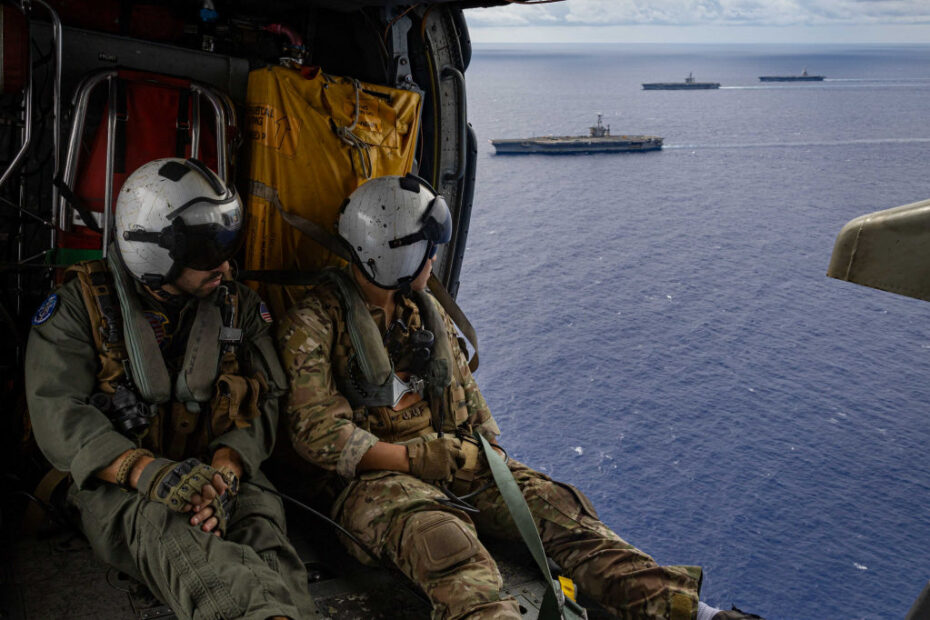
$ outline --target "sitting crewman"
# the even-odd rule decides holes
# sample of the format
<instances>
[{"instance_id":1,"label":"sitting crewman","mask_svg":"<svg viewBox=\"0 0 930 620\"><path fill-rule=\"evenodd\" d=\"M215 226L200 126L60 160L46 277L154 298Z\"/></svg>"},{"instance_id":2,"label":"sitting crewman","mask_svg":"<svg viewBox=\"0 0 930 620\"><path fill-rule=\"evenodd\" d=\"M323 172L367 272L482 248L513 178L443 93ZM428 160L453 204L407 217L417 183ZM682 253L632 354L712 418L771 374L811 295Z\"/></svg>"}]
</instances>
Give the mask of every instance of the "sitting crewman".
<instances>
[{"instance_id":1,"label":"sitting crewman","mask_svg":"<svg viewBox=\"0 0 930 620\"><path fill-rule=\"evenodd\" d=\"M26 356L25 376L29 411L38 445L54 467L71 473L68 501L79 511L83 529L98 558L143 583L180 618L305 618L315 614L303 565L286 536L284 510L279 498L248 483L270 484L258 468L274 448L279 399L287 383L273 347L270 313L255 293L230 279L230 259L240 245L243 211L239 196L197 160L161 159L142 165L123 183L115 210L115 238L105 260L83 262L68 269L69 280L45 301L34 316Z\"/></svg>"},{"instance_id":2,"label":"sitting crewman","mask_svg":"<svg viewBox=\"0 0 930 620\"><path fill-rule=\"evenodd\" d=\"M331 510L332 517L378 555L391 561L424 590L433 605L433 619L521 618L517 600L501 595L502 580L496 564L475 533L519 540L516 528L473 432L495 444L499 430L472 376L449 316L425 290L438 246L451 240L452 219L447 204L423 180L410 176L373 178L353 192L340 214L337 232L351 250L353 263L344 270L331 270L278 325L278 340L291 388L287 417L294 449L305 459L327 471L338 491ZM588 499L578 490L512 460L507 464L527 502L546 551L584 591L620 617L676 620L758 618L738 611L721 611L698 601L702 570L694 566L659 566L652 558L625 542L599 520ZM467 498L479 511L469 515L448 493ZM349 549L362 562L368 558L351 543Z\"/></svg>"}]
</instances>

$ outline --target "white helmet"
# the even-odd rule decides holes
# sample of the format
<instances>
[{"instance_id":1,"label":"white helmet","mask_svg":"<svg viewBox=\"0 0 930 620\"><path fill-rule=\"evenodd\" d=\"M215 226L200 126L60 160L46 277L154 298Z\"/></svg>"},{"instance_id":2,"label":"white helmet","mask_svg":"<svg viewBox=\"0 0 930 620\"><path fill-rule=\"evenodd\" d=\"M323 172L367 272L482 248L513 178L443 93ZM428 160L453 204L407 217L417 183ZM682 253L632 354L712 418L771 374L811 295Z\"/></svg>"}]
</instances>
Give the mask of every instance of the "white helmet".
<instances>
[{"instance_id":1,"label":"white helmet","mask_svg":"<svg viewBox=\"0 0 930 620\"><path fill-rule=\"evenodd\" d=\"M450 242L452 231L452 219L447 203L424 180L409 174L403 177L389 176L373 178L356 189L344 204L338 220L338 232L351 249L354 261L369 280L380 288L391 289L400 288L414 279L439 245Z\"/></svg>"},{"instance_id":2,"label":"white helmet","mask_svg":"<svg viewBox=\"0 0 930 620\"><path fill-rule=\"evenodd\" d=\"M167 158L143 164L126 179L119 193L115 215L116 240L120 256L131 275L148 286L158 288L177 279L183 267L199 270L211 270L232 257L239 247L243 222L243 207L234 189L230 189L205 165L194 159Z\"/></svg>"}]
</instances>

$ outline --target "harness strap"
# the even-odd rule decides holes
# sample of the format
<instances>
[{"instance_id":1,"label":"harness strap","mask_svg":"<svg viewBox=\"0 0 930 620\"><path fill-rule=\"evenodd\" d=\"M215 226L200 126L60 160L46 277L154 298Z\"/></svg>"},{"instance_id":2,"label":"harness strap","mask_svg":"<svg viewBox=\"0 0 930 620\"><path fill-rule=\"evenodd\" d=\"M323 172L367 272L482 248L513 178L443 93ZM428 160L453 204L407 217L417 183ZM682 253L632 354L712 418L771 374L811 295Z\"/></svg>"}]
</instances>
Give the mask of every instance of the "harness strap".
<instances>
[{"instance_id":1,"label":"harness strap","mask_svg":"<svg viewBox=\"0 0 930 620\"><path fill-rule=\"evenodd\" d=\"M183 365L176 381L175 394L178 400L186 404L189 411L199 411L199 403L206 402L212 398L214 382L217 376L221 354L220 334L223 324L219 307L208 299L200 299L197 304L197 310L189 336Z\"/></svg>"},{"instance_id":2,"label":"harness strap","mask_svg":"<svg viewBox=\"0 0 930 620\"><path fill-rule=\"evenodd\" d=\"M46 518L50 516L45 506L54 506L53 499L56 489L63 483L70 483L70 474L53 468L46 473L35 488L33 496L41 501L41 506L33 502L28 503L22 518L22 533L28 535L34 535L45 522Z\"/></svg>"},{"instance_id":3,"label":"harness strap","mask_svg":"<svg viewBox=\"0 0 930 620\"><path fill-rule=\"evenodd\" d=\"M144 315L139 301L131 289L132 285L126 272L118 260L119 253L115 247L111 247L107 259L115 284L123 318L123 330L133 381L145 402L159 404L167 402L171 397L171 380L153 330Z\"/></svg>"},{"instance_id":4,"label":"harness strap","mask_svg":"<svg viewBox=\"0 0 930 620\"><path fill-rule=\"evenodd\" d=\"M249 185L250 194L273 205L284 221L304 234L337 256L351 263L351 255L340 239L324 230L321 226L299 215L286 211L275 188L255 180L250 180Z\"/></svg>"},{"instance_id":5,"label":"harness strap","mask_svg":"<svg viewBox=\"0 0 930 620\"><path fill-rule=\"evenodd\" d=\"M564 595L559 581L553 580L543 545L533 517L522 493L510 470L485 437L476 431L474 435L480 441L495 482L526 545L542 573L548 585L540 609L538 619L543 620L570 620L587 618L587 613L582 607Z\"/></svg>"},{"instance_id":6,"label":"harness strap","mask_svg":"<svg viewBox=\"0 0 930 620\"><path fill-rule=\"evenodd\" d=\"M102 228L84 201L64 182L63 178L60 174L51 180L53 184L59 191L59 195L76 211L86 227L97 233L102 233Z\"/></svg>"},{"instance_id":7,"label":"harness strap","mask_svg":"<svg viewBox=\"0 0 930 620\"><path fill-rule=\"evenodd\" d=\"M460 307L435 275L431 273L428 282L429 290L472 346L474 353L468 362L468 366L471 372L475 372L479 366L478 340L476 331Z\"/></svg>"},{"instance_id":8,"label":"harness strap","mask_svg":"<svg viewBox=\"0 0 930 620\"><path fill-rule=\"evenodd\" d=\"M349 335L361 370L367 382L373 385L382 386L392 378L394 369L382 341L381 336L354 281L343 272L338 270L327 270L328 279L334 284L343 303Z\"/></svg>"},{"instance_id":9,"label":"harness strap","mask_svg":"<svg viewBox=\"0 0 930 620\"><path fill-rule=\"evenodd\" d=\"M118 308L111 288L110 281L104 262L99 260L82 263L69 267L66 277L77 277L81 285L81 294L90 320L94 344L99 356L101 367L97 374L97 378L104 390L112 390L112 383L124 375L123 363L126 357L126 349L122 337L122 325Z\"/></svg>"},{"instance_id":10,"label":"harness strap","mask_svg":"<svg viewBox=\"0 0 930 620\"><path fill-rule=\"evenodd\" d=\"M453 357L444 320L437 309L432 297L424 291L414 291L412 296L421 314L424 323L434 334L433 354L429 362L428 373L428 381L434 394L442 394L443 390L450 385L452 378Z\"/></svg>"}]
</instances>

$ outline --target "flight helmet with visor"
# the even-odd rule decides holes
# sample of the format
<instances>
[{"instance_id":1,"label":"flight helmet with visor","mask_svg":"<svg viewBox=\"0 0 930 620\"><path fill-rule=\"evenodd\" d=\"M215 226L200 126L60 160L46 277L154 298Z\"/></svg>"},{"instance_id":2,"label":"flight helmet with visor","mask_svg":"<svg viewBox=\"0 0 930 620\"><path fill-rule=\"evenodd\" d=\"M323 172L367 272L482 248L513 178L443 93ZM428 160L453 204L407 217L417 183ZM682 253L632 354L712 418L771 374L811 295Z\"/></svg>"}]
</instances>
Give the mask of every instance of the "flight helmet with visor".
<instances>
[{"instance_id":1,"label":"flight helmet with visor","mask_svg":"<svg viewBox=\"0 0 930 620\"><path fill-rule=\"evenodd\" d=\"M353 260L368 280L377 286L386 289L402 288L416 278L428 260L435 255L438 246L450 242L452 234L452 217L447 203L427 182L413 175L387 176L373 178L360 186L349 196L341 211L338 221L338 233L350 248Z\"/></svg>"},{"instance_id":2,"label":"flight helmet with visor","mask_svg":"<svg viewBox=\"0 0 930 620\"><path fill-rule=\"evenodd\" d=\"M206 271L216 268L233 256L240 246L243 226L243 208L238 194L202 163L194 159L167 158L152 161L135 170L123 184L117 201L115 219L116 240L120 256L129 273L139 281L153 288L158 288L177 279L183 268Z\"/></svg>"}]
</instances>

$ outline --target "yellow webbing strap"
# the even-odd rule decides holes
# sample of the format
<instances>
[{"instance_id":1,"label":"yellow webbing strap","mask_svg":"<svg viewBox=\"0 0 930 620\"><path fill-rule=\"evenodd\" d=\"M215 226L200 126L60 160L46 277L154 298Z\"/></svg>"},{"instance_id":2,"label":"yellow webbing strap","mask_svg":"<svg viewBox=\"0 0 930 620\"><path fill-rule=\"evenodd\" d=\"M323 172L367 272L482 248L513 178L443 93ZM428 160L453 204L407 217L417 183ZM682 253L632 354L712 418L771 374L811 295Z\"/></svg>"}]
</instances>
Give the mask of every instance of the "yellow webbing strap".
<instances>
[{"instance_id":1,"label":"yellow webbing strap","mask_svg":"<svg viewBox=\"0 0 930 620\"><path fill-rule=\"evenodd\" d=\"M576 588L574 582L570 578L560 575L558 578L562 591L565 596L573 601L576 601Z\"/></svg>"}]
</instances>

